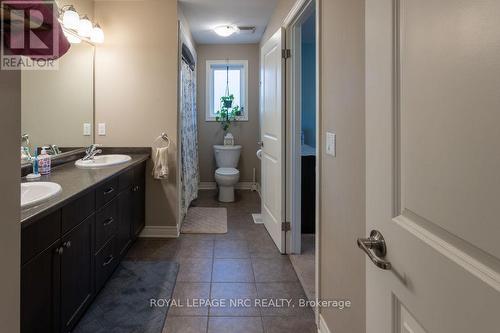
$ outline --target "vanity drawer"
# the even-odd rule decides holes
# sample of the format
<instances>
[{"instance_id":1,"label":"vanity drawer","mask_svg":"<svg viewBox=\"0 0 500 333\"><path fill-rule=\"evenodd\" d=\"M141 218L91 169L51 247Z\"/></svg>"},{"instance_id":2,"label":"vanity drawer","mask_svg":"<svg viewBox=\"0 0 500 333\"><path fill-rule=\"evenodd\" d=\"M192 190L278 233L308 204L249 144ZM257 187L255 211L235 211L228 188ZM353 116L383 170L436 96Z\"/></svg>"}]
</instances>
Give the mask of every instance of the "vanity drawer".
<instances>
[{"instance_id":1,"label":"vanity drawer","mask_svg":"<svg viewBox=\"0 0 500 333\"><path fill-rule=\"evenodd\" d=\"M61 212L59 209L58 211L30 224L29 226L22 228L21 235L21 263L24 264L36 255L51 246L61 235Z\"/></svg>"},{"instance_id":2,"label":"vanity drawer","mask_svg":"<svg viewBox=\"0 0 500 333\"><path fill-rule=\"evenodd\" d=\"M98 209L103 206L107 203L111 201L118 193L118 177L115 177L100 186L96 189L96 209Z\"/></svg>"},{"instance_id":3,"label":"vanity drawer","mask_svg":"<svg viewBox=\"0 0 500 333\"><path fill-rule=\"evenodd\" d=\"M110 277L118 263L118 257L116 254L115 238L113 237L95 256L95 273L96 293L102 288L109 277Z\"/></svg>"},{"instance_id":4,"label":"vanity drawer","mask_svg":"<svg viewBox=\"0 0 500 333\"><path fill-rule=\"evenodd\" d=\"M90 191L79 198L73 201L62 208L62 234L64 234L72 229L76 226L83 221L95 211L95 191Z\"/></svg>"},{"instance_id":5,"label":"vanity drawer","mask_svg":"<svg viewBox=\"0 0 500 333\"><path fill-rule=\"evenodd\" d=\"M134 180L134 169L131 169L126 171L119 176L119 187L120 191L122 191L128 188L133 184Z\"/></svg>"},{"instance_id":6,"label":"vanity drawer","mask_svg":"<svg viewBox=\"0 0 500 333\"><path fill-rule=\"evenodd\" d=\"M114 200L106 206L99 211L96 216L95 239L95 248L97 252L116 232L118 223L118 201Z\"/></svg>"}]
</instances>

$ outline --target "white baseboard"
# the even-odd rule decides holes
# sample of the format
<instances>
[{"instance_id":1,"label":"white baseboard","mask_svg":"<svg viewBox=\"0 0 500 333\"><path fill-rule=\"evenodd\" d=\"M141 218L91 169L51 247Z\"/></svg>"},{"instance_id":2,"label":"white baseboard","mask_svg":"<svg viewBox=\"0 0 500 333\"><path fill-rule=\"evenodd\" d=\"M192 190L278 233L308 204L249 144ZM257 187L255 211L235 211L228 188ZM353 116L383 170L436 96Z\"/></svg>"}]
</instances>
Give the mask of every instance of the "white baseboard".
<instances>
[{"instance_id":1,"label":"white baseboard","mask_svg":"<svg viewBox=\"0 0 500 333\"><path fill-rule=\"evenodd\" d=\"M179 237L179 231L177 227L178 226L145 226L143 230L138 237L143 238L175 238Z\"/></svg>"},{"instance_id":2,"label":"white baseboard","mask_svg":"<svg viewBox=\"0 0 500 333\"><path fill-rule=\"evenodd\" d=\"M320 313L319 315L319 322L318 333L331 333L331 332L326 323L324 319Z\"/></svg>"},{"instance_id":3,"label":"white baseboard","mask_svg":"<svg viewBox=\"0 0 500 333\"><path fill-rule=\"evenodd\" d=\"M200 190L213 190L217 189L217 185L216 182L200 182L199 187ZM239 183L235 185L235 189L244 190L252 190L253 188L254 183L252 182L239 182ZM261 193L260 192L260 187L258 183L257 184L257 192Z\"/></svg>"}]
</instances>

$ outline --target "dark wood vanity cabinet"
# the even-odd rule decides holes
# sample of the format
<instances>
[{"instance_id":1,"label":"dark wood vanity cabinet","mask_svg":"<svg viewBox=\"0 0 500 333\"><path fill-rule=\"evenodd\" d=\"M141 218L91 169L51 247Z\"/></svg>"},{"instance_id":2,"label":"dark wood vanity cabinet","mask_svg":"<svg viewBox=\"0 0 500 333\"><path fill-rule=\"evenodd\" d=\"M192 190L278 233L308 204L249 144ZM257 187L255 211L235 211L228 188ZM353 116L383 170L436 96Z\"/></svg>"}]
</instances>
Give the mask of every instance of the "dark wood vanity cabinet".
<instances>
[{"instance_id":1,"label":"dark wood vanity cabinet","mask_svg":"<svg viewBox=\"0 0 500 333\"><path fill-rule=\"evenodd\" d=\"M26 333L52 332L61 333L70 332L79 320L119 263L144 226L145 162L128 169L93 189L87 191L55 212L31 222L27 226L22 228L21 253L22 260L21 277L21 332Z\"/></svg>"}]
</instances>

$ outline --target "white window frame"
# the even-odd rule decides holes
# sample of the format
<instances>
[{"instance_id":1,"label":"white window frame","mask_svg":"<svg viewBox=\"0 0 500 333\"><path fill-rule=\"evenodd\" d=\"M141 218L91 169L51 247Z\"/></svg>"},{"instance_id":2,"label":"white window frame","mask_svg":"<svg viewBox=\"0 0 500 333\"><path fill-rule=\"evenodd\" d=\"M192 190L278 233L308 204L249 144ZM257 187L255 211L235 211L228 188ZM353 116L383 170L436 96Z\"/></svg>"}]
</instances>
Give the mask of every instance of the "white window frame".
<instances>
[{"instance_id":1,"label":"white window frame","mask_svg":"<svg viewBox=\"0 0 500 333\"><path fill-rule=\"evenodd\" d=\"M215 65L219 66L230 65L236 65L243 66L242 75L240 76L241 84L244 84L244 89L241 89L242 96L240 98L243 102L244 105L239 105L244 107L243 112L241 116L236 117L236 121L248 121L248 60L206 60L206 97L205 101L206 107L206 114L205 121L216 121L215 112L217 110L213 110L213 93L214 89L213 85L212 66Z\"/></svg>"}]
</instances>

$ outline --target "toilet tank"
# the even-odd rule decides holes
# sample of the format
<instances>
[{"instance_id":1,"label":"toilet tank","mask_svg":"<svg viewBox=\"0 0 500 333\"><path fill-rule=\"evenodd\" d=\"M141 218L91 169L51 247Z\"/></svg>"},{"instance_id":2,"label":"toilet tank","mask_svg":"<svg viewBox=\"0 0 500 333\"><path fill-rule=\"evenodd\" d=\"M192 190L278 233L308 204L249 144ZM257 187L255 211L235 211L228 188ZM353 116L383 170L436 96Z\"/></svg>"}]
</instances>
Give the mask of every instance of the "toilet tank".
<instances>
[{"instance_id":1,"label":"toilet tank","mask_svg":"<svg viewBox=\"0 0 500 333\"><path fill-rule=\"evenodd\" d=\"M223 168L221 167L232 168L237 168L240 156L240 151L241 153L242 146L238 145L231 146L217 145L213 145L214 151L217 168Z\"/></svg>"}]
</instances>

